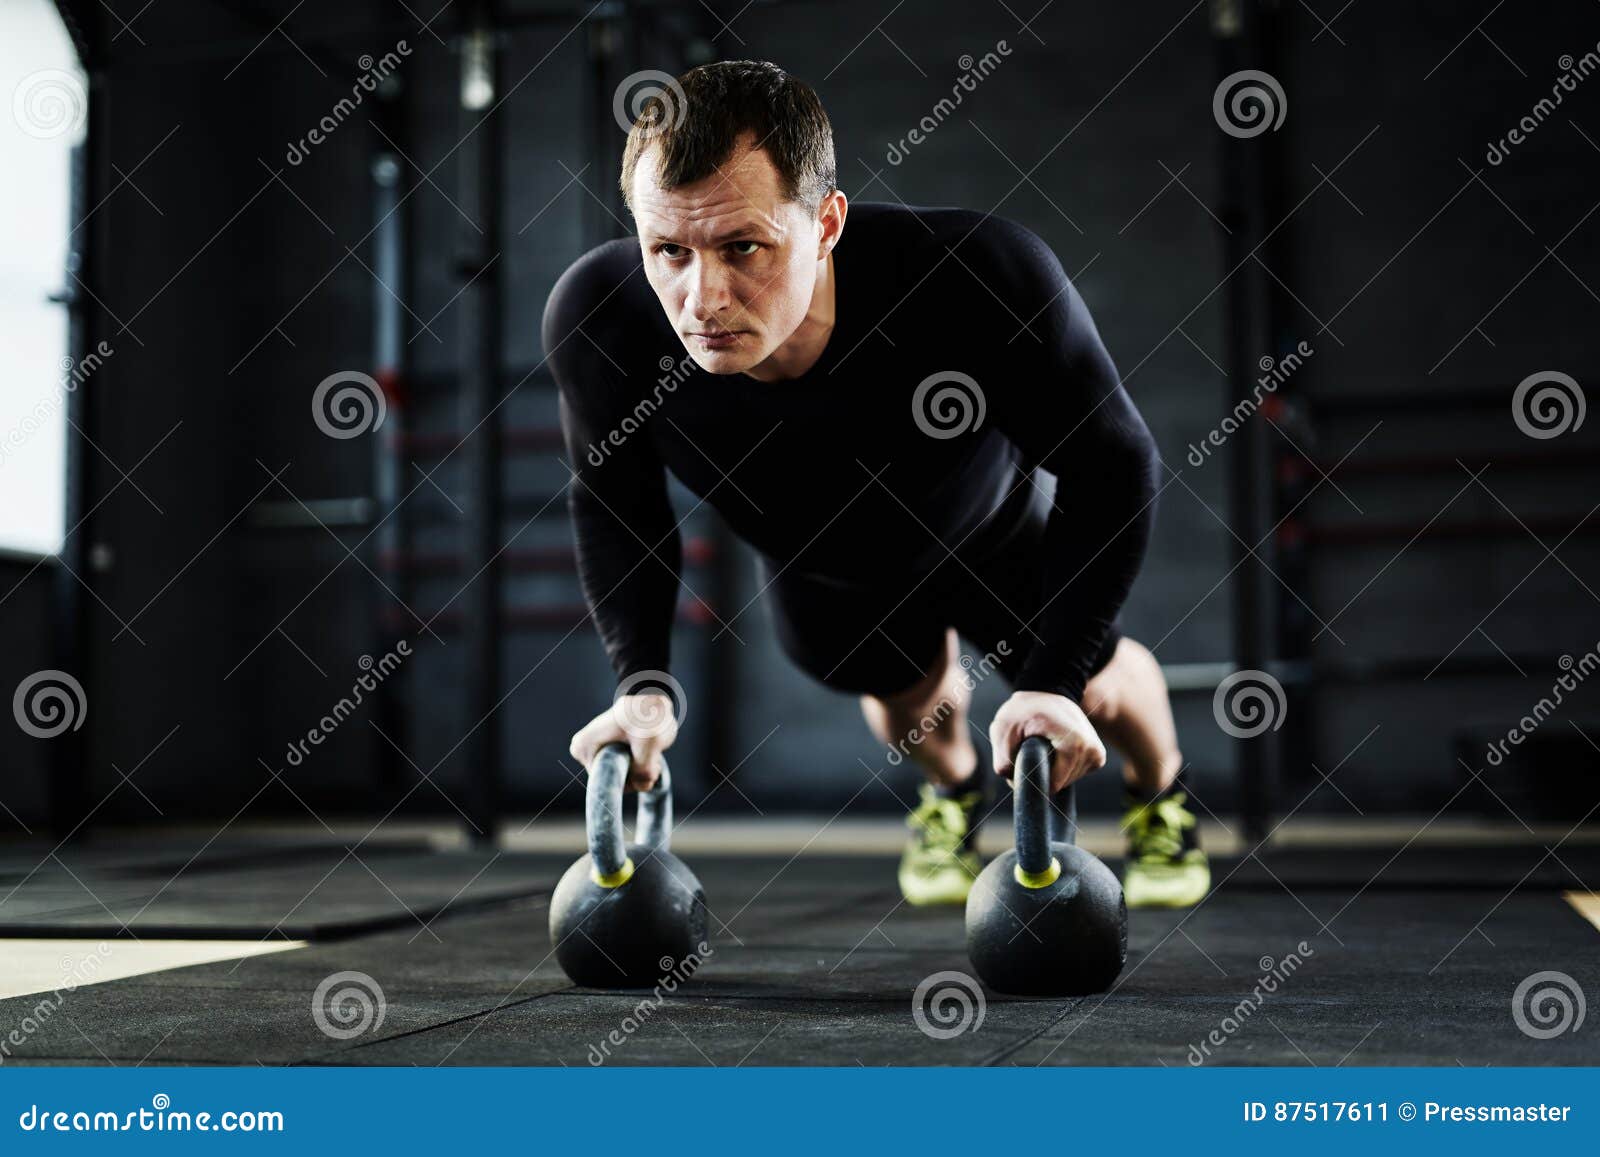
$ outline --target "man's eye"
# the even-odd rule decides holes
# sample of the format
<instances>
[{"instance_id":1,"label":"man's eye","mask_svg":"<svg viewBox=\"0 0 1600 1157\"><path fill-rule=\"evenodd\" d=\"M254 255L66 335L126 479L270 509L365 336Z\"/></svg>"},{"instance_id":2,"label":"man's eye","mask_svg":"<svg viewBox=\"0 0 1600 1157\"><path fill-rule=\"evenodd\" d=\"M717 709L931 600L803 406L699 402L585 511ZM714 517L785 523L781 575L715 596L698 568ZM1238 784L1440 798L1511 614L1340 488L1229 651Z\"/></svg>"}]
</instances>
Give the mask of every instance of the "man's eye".
<instances>
[{"instance_id":1,"label":"man's eye","mask_svg":"<svg viewBox=\"0 0 1600 1157\"><path fill-rule=\"evenodd\" d=\"M732 243L731 247L741 256L750 256L759 251L761 247L760 243L752 241L740 241Z\"/></svg>"},{"instance_id":2,"label":"man's eye","mask_svg":"<svg viewBox=\"0 0 1600 1157\"><path fill-rule=\"evenodd\" d=\"M683 247L673 243L663 243L658 247L658 251L664 256L668 258L676 258L682 255Z\"/></svg>"}]
</instances>

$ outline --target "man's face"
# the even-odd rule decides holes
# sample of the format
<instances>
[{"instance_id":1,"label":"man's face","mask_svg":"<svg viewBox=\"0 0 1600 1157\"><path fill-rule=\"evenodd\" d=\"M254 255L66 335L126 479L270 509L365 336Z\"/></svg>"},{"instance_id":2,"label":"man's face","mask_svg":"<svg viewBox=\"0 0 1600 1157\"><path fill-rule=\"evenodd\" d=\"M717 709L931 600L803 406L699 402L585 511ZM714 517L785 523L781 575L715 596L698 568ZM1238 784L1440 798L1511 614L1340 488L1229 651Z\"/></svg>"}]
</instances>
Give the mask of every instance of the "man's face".
<instances>
[{"instance_id":1,"label":"man's face","mask_svg":"<svg viewBox=\"0 0 1600 1157\"><path fill-rule=\"evenodd\" d=\"M744 372L766 360L801 324L813 296L819 260L825 255L819 222L802 204L784 199L777 170L764 151L752 148L754 137L748 137L717 172L696 183L671 190L660 189L654 178L654 149L639 158L632 191L633 210L638 227L646 275L683 344L698 365L712 374Z\"/></svg>"}]
</instances>

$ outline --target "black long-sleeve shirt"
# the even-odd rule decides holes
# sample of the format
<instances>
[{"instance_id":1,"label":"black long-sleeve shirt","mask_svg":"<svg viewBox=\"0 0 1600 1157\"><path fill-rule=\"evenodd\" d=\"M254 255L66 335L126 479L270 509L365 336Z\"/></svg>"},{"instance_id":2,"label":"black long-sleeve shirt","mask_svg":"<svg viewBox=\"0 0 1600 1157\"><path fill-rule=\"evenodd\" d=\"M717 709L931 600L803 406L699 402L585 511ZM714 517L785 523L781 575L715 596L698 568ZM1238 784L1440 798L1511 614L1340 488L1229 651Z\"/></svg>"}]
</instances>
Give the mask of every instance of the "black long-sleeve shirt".
<instances>
[{"instance_id":1,"label":"black long-sleeve shirt","mask_svg":"<svg viewBox=\"0 0 1600 1157\"><path fill-rule=\"evenodd\" d=\"M1157 457L1149 431L1122 385L1083 302L1047 245L1020 225L968 211L853 202L834 255L837 324L819 361L802 377L768 384L741 374L709 375L691 361L645 278L638 239L616 240L591 250L566 271L552 291L543 319L543 344L560 390L562 423L575 478L568 492L584 591L617 676L667 669L682 553L664 471L717 509L734 531L779 568L869 587L906 590L961 542L982 533L1028 469L1041 466L1059 480L1040 559L1048 604L1031 627L1037 636L1016 687L1081 697L1090 666L1142 563L1154 519ZM938 384L925 390L919 415L913 401L926 378L952 371L970 376L981 395L981 420L956 437L936 438ZM962 425L958 410L947 410L943 425Z\"/></svg>"}]
</instances>

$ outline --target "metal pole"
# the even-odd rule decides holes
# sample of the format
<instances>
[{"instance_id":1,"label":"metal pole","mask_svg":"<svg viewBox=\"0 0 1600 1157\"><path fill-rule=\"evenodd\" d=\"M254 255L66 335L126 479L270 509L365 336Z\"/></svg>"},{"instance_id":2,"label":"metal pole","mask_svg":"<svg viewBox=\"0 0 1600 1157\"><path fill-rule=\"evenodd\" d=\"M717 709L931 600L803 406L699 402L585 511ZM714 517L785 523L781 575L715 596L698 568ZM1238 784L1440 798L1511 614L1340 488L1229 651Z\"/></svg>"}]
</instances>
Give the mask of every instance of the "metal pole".
<instances>
[{"instance_id":1,"label":"metal pole","mask_svg":"<svg viewBox=\"0 0 1600 1157\"><path fill-rule=\"evenodd\" d=\"M477 843L494 843L500 804L500 722L497 711L502 661L500 540L501 526L501 446L498 410L501 300L498 255L500 188L499 52L495 0L476 0L467 7L460 39L460 125L464 138L459 153L459 204L475 225L462 223L458 272L465 285L459 304L460 405L464 442L464 467L468 507L463 540L463 574L474 577L464 594L464 684L468 734L462 749L469 773L468 836Z\"/></svg>"},{"instance_id":2,"label":"metal pole","mask_svg":"<svg viewBox=\"0 0 1600 1157\"><path fill-rule=\"evenodd\" d=\"M1310 601L1311 553L1305 535L1286 536L1283 531L1262 549L1271 549L1275 572L1283 581L1270 584L1275 604L1272 622L1275 645L1271 653L1279 662L1275 670L1300 666L1309 669L1312 658L1312 618L1305 605L1289 596L1285 582ZM1297 282L1292 229L1278 228L1263 246L1262 258L1277 277L1264 280L1269 353L1279 361L1296 349L1300 339L1313 338L1313 346L1322 341L1299 321L1306 316L1281 286ZM1315 681L1285 681L1286 708L1283 729L1274 742L1281 771L1293 779L1308 780L1315 752ZM1272 482L1267 525L1276 527L1299 502L1309 481L1287 484L1279 463L1286 463L1296 478L1305 478L1304 461L1276 430L1262 433L1271 443L1266 477ZM1285 218L1290 200L1286 132L1270 132L1261 137L1263 219L1270 229ZM1260 15L1261 55L1265 71L1287 87L1288 54L1286 50L1289 16L1282 4L1265 4ZM1306 406L1294 400L1305 388L1297 376L1285 378L1275 393L1273 418L1309 453L1315 452L1307 435Z\"/></svg>"},{"instance_id":3,"label":"metal pole","mask_svg":"<svg viewBox=\"0 0 1600 1157\"><path fill-rule=\"evenodd\" d=\"M586 179L595 195L585 199L585 227L587 244L592 246L624 235L619 189L616 184L622 145L622 130L616 121L613 106L614 87L613 64L619 53L623 30L619 21L608 19L604 11L588 21L589 68L588 73L588 143L591 176Z\"/></svg>"},{"instance_id":4,"label":"metal pole","mask_svg":"<svg viewBox=\"0 0 1600 1157\"><path fill-rule=\"evenodd\" d=\"M1222 238L1225 270L1231 271L1224 296L1224 359L1229 378L1224 403L1229 412L1238 402L1252 397L1259 355L1266 350L1259 300L1257 268L1249 256L1262 228L1258 138L1243 138L1218 128L1223 199L1221 218L1227 227ZM1229 537L1237 573L1233 589L1235 659L1239 669L1264 671L1271 656L1265 620L1268 596L1265 568L1246 548L1260 541L1267 528L1265 498L1270 486L1262 421L1244 422L1230 441L1229 522L1238 538ZM1271 731L1238 743L1238 796L1245 837L1254 843L1264 837L1270 812L1270 792L1278 771L1275 732ZM1212 0L1211 13L1219 84L1250 65L1254 11L1248 0Z\"/></svg>"},{"instance_id":5,"label":"metal pole","mask_svg":"<svg viewBox=\"0 0 1600 1157\"><path fill-rule=\"evenodd\" d=\"M386 397L386 417L374 451L374 510L380 526L373 542L377 572L402 605L391 614L381 590L374 601L375 657L393 652L403 636L404 609L410 603L409 538L405 507L399 505L403 486L404 452L407 427L405 361L405 324L399 303L408 297L408 261L403 194L406 181L403 157L385 143L374 155L372 162L374 233L374 374ZM383 789L397 789L406 777L409 728L399 680L380 683L375 710L377 732L372 735L371 751L376 780ZM400 78L391 75L380 89L376 120L390 140L405 140Z\"/></svg>"}]
</instances>

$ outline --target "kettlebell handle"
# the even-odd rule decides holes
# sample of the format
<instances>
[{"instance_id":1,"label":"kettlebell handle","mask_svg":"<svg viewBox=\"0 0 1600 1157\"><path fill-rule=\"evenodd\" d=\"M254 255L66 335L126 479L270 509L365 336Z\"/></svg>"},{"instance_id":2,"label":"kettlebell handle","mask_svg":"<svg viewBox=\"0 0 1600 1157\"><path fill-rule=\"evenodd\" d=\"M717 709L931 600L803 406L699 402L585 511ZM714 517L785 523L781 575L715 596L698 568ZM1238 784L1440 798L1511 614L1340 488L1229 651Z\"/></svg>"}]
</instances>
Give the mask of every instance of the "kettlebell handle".
<instances>
[{"instance_id":1,"label":"kettlebell handle","mask_svg":"<svg viewBox=\"0 0 1600 1157\"><path fill-rule=\"evenodd\" d=\"M611 743L602 748L589 768L586 792L586 829L595 882L605 887L618 887L633 875L633 865L627 854L622 818L623 789L632 764L631 752L625 744ZM649 791L640 793L637 811L636 842L654 851L669 850L672 822L671 780L664 756L658 780Z\"/></svg>"},{"instance_id":2,"label":"kettlebell handle","mask_svg":"<svg viewBox=\"0 0 1600 1157\"><path fill-rule=\"evenodd\" d=\"M1014 833L1018 879L1034 887L1052 882L1059 870L1050 847L1053 833L1059 842L1074 844L1076 837L1075 793L1071 784L1051 799L1050 774L1054 748L1046 738L1035 736L1023 740L1013 760Z\"/></svg>"}]
</instances>

